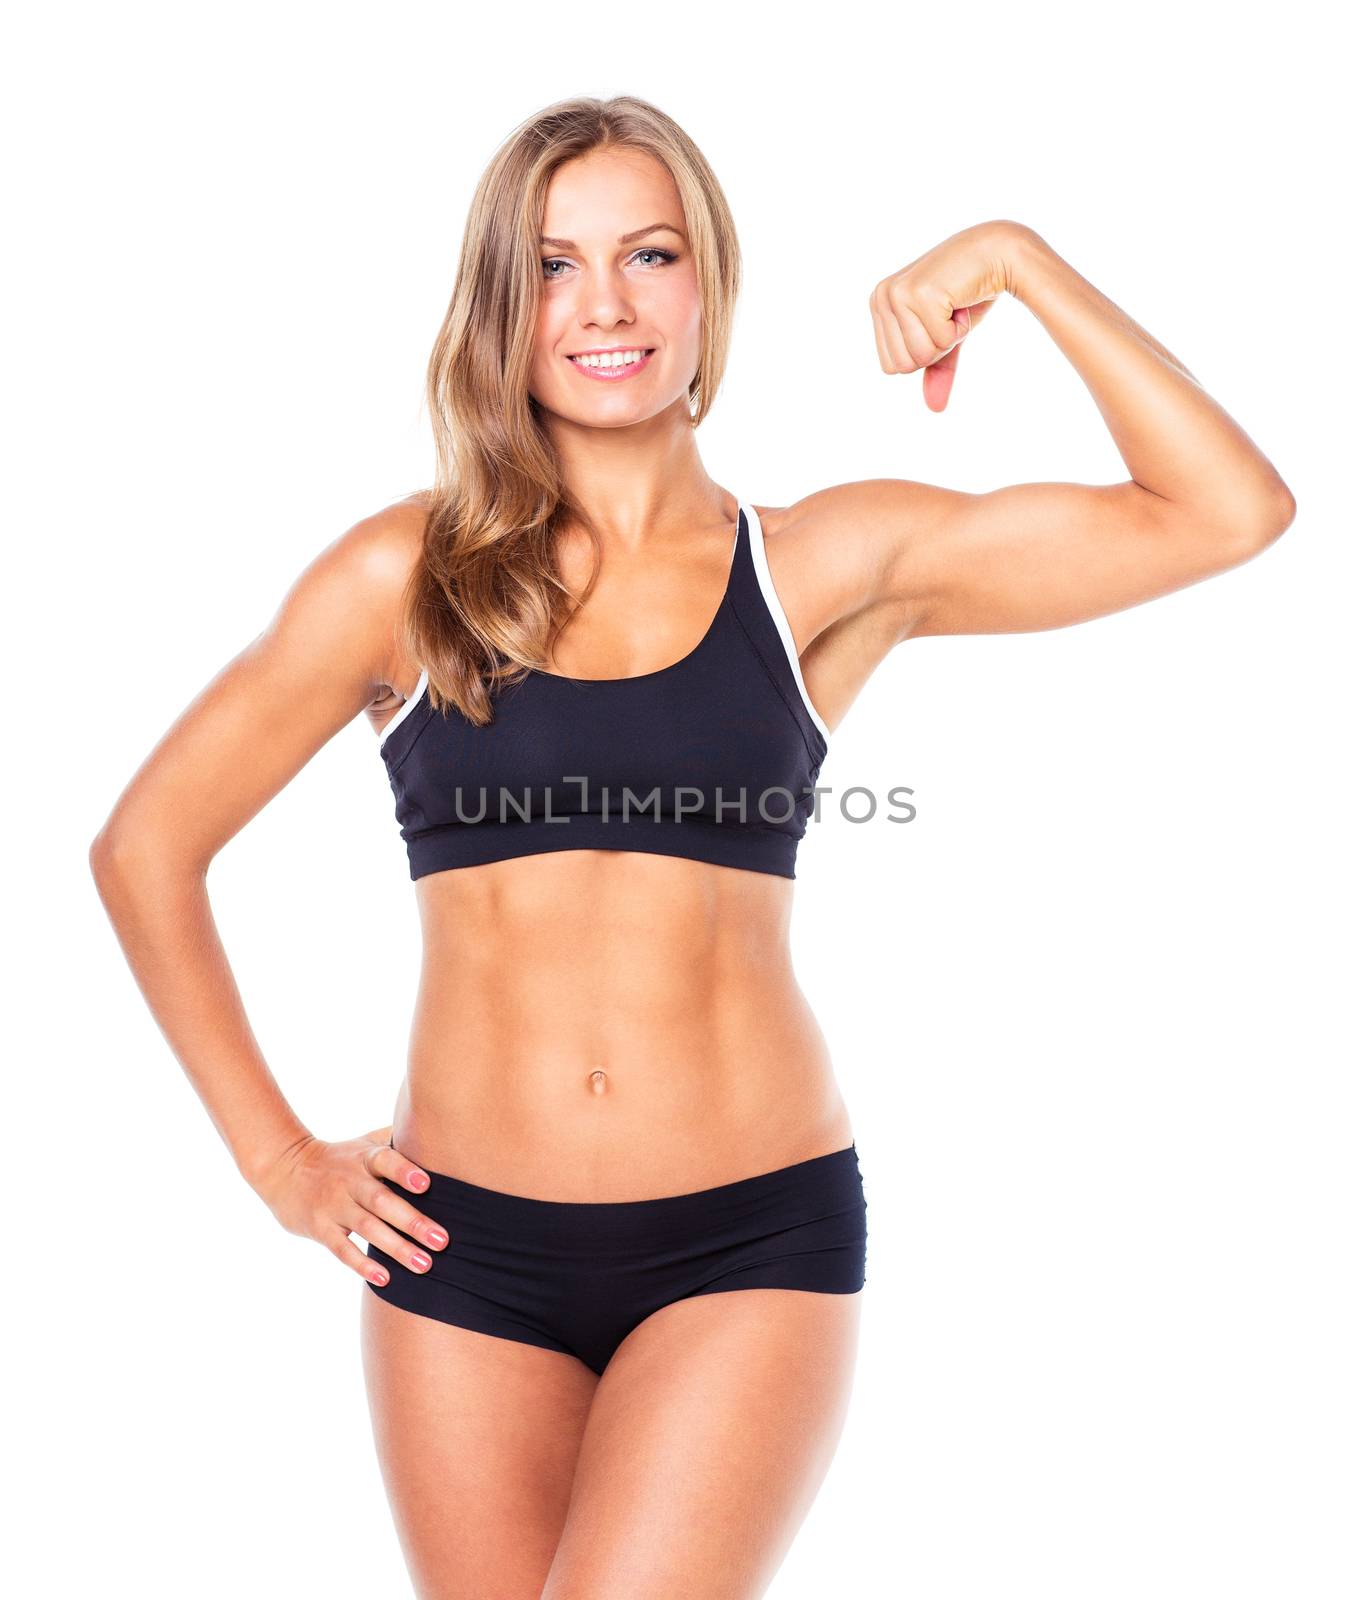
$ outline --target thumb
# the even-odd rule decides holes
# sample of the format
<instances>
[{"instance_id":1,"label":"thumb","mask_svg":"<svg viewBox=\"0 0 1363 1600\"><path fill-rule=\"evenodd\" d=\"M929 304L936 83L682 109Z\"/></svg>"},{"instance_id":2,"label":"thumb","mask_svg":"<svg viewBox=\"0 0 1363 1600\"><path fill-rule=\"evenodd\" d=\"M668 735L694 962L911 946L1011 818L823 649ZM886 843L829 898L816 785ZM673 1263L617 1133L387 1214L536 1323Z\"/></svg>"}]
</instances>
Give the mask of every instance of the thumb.
<instances>
[{"instance_id":1,"label":"thumb","mask_svg":"<svg viewBox=\"0 0 1363 1600\"><path fill-rule=\"evenodd\" d=\"M939 413L945 409L954 380L962 344L958 343L940 359L923 369L923 397L930 410Z\"/></svg>"},{"instance_id":2,"label":"thumb","mask_svg":"<svg viewBox=\"0 0 1363 1600\"><path fill-rule=\"evenodd\" d=\"M953 310L952 317L958 336L956 344L941 358L924 369L923 393L925 401L931 410L938 413L945 409L954 382L962 344L969 333L979 324L995 302L991 299Z\"/></svg>"}]
</instances>

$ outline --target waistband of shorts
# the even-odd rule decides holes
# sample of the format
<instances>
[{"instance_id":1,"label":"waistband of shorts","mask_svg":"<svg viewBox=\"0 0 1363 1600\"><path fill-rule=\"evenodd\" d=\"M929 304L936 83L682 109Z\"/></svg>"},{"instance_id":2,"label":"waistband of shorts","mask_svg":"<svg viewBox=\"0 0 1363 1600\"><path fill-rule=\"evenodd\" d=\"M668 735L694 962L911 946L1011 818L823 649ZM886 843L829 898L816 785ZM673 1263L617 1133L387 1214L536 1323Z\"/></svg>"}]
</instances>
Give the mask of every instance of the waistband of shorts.
<instances>
[{"instance_id":1,"label":"waistband of shorts","mask_svg":"<svg viewBox=\"0 0 1363 1600\"><path fill-rule=\"evenodd\" d=\"M862 1182L856 1142L844 1148L716 1186L674 1194L619 1201L561 1201L494 1190L423 1166L430 1179L429 1188L419 1193L385 1179L388 1186L418 1207L428 1202L540 1221L570 1220L604 1224L648 1219L653 1222L724 1214L732 1210L821 1194L845 1193L852 1186L859 1190Z\"/></svg>"}]
</instances>

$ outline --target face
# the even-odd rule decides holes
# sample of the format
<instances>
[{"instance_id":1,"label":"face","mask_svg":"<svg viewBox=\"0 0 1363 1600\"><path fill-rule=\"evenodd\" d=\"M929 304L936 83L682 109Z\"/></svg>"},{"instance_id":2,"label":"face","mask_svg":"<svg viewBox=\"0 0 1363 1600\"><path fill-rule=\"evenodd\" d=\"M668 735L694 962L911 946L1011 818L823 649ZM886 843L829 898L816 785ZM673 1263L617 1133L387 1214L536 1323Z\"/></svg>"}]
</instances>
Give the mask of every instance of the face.
<instances>
[{"instance_id":1,"label":"face","mask_svg":"<svg viewBox=\"0 0 1363 1600\"><path fill-rule=\"evenodd\" d=\"M589 427L619 427L646 420L680 402L683 407L700 360L702 323L700 297L680 200L672 175L652 157L639 151L610 150L575 159L556 170L547 191L541 242L541 292L530 393L552 415ZM598 351L645 352L642 362L594 367L570 358Z\"/></svg>"}]
</instances>

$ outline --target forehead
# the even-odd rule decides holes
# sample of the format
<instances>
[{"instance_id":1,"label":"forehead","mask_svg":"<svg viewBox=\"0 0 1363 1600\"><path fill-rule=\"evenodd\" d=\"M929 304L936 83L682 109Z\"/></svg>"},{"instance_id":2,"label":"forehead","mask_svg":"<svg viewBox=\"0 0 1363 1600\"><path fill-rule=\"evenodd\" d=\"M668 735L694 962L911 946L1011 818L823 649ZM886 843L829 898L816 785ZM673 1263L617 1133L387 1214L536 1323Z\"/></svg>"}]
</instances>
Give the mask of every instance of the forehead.
<instances>
[{"instance_id":1,"label":"forehead","mask_svg":"<svg viewBox=\"0 0 1363 1600\"><path fill-rule=\"evenodd\" d=\"M572 160L555 171L546 193L542 230L545 234L569 238L580 243L593 239L612 244L623 234L653 222L667 221L680 228L684 226L680 197L670 172L652 156L639 150L600 150Z\"/></svg>"}]
</instances>

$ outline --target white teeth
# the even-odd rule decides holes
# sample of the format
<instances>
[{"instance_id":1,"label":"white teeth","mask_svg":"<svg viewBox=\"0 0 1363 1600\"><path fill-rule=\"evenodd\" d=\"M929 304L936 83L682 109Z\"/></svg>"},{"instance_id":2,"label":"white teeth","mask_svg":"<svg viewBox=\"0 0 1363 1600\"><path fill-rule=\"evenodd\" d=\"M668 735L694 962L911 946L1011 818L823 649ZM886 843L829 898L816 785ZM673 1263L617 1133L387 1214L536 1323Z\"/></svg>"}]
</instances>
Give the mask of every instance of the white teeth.
<instances>
[{"instance_id":1,"label":"white teeth","mask_svg":"<svg viewBox=\"0 0 1363 1600\"><path fill-rule=\"evenodd\" d=\"M574 356L569 358L579 365L594 367L612 367L636 363L642 360L646 352L642 350L620 351L597 355Z\"/></svg>"}]
</instances>

